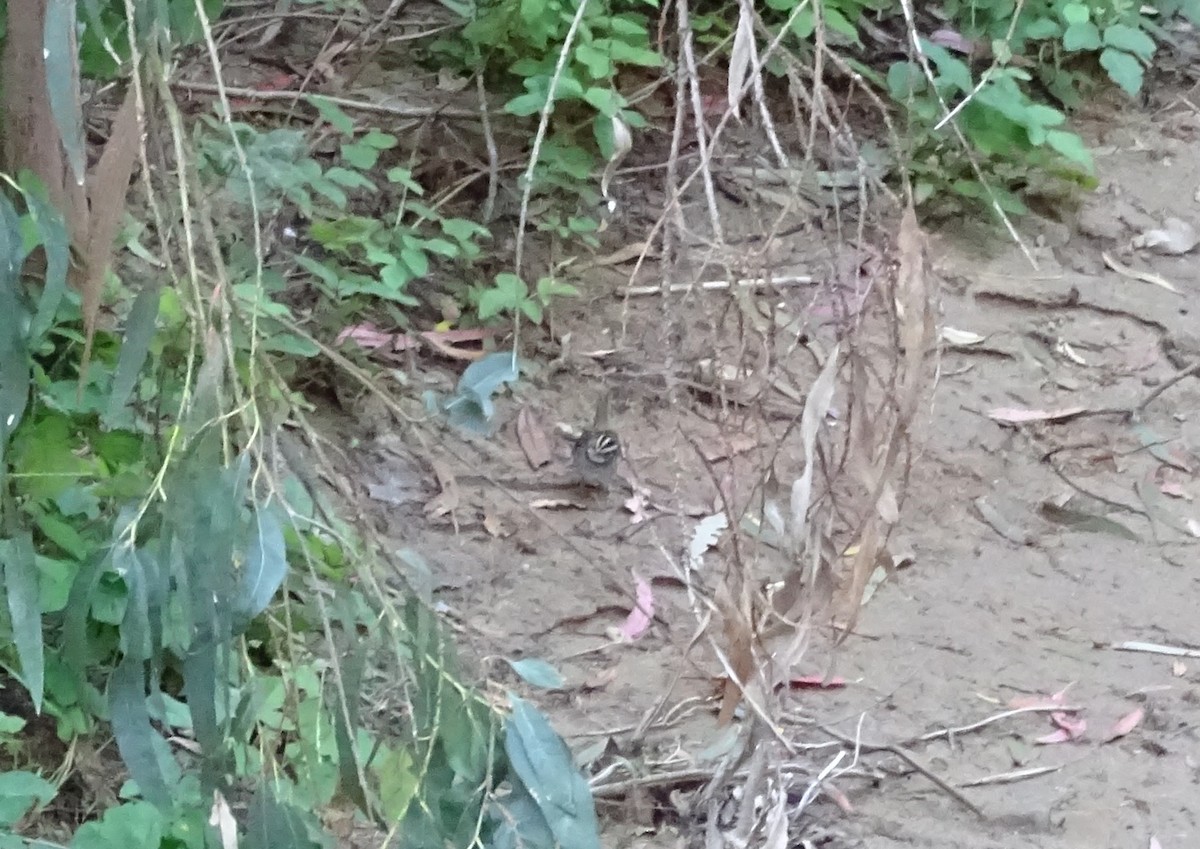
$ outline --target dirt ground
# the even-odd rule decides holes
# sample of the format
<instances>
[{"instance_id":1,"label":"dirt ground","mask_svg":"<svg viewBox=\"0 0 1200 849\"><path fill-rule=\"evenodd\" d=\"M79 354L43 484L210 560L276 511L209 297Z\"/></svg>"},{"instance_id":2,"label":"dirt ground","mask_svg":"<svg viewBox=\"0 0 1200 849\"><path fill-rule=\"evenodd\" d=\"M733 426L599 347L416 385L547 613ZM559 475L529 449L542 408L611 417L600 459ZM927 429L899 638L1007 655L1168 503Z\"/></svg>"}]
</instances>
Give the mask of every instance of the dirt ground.
<instances>
[{"instance_id":1,"label":"dirt ground","mask_svg":"<svg viewBox=\"0 0 1200 849\"><path fill-rule=\"evenodd\" d=\"M951 786L1028 769L1010 781L960 789L986 816L979 818L889 751L863 752L860 767L836 781L847 802L819 799L794 826L789 845L852 847L1128 847L1200 845L1200 653L1195 658L1116 650L1112 644L1128 641L1200 647L1195 539L1199 532L1200 384L1190 377L1168 387L1135 422L1104 409L1132 408L1200 355L1192 311L1200 308L1200 269L1191 253L1172 257L1130 248L1130 240L1172 216L1200 225L1200 116L1184 101L1165 97L1144 109L1102 115L1085 128L1097 149L1101 187L1066 221L1029 220L1020 227L1039 268L985 222L963 222L932 234L932 263L942 283L943 326L984 338L970 344L945 344L894 548L912 552L912 562L875 591L835 660L843 688L795 690L786 699L794 743L827 745L795 754L813 772L833 758L827 727L876 748L898 743ZM501 403L501 430L490 442L449 436L420 450L389 427L364 438L357 458L373 512L388 540L421 552L431 565L436 597L475 657L547 659L568 679L561 692L533 691L497 660L486 667L495 681L533 695L579 753L619 752L649 776L675 769L704 775L723 739L712 697L720 667L703 646L688 648L699 626L676 568L700 515L712 509L719 486L751 488L759 482L779 419L717 409L687 381L701 359L738 353L737 317L723 294L682 298L670 308L687 317L679 331L664 339L661 299L614 297L629 269L596 269L584 301L555 316L556 338L571 333L570 350L546 343L529 378ZM627 468L650 492L647 522L630 510L628 491L586 494L553 485L565 472L569 445L557 439L551 465L532 472L520 448L519 414L547 434L555 422L587 424L597 394L613 393L613 419L626 445ZM698 845L678 803L699 779L600 799L612 846ZM1046 712L1014 716L922 743L914 737L991 718L1018 700L1068 689L1064 697L1087 727L1077 739L1039 745L1055 728ZM774 273L821 273L837 264L820 233L802 232L777 238ZM638 640L613 640L632 606L633 570L652 583L657 619ZM630 733L660 698L677 710L635 747ZM452 499L434 503L421 471L430 460L454 485ZM1009 426L988 415L996 409L1062 413L1052 420ZM1101 253L1172 283L1178 292L1107 269ZM752 438L705 463L695 447L727 440L733 432ZM827 672L830 649L818 639L798 674ZM783 481L800 468L795 435L775 465ZM1140 708L1145 714L1127 734L1106 742L1114 723ZM705 558L714 570L730 553L727 534ZM1071 495L1072 514L1039 507ZM767 576L780 564L767 555L758 568Z\"/></svg>"}]
</instances>

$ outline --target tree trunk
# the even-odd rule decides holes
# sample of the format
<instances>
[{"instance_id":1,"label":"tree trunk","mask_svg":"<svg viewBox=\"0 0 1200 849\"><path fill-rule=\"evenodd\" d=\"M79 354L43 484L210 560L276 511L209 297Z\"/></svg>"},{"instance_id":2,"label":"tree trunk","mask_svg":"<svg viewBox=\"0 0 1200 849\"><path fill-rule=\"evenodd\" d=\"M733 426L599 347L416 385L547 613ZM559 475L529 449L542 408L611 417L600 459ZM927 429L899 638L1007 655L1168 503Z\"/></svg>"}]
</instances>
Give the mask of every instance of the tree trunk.
<instances>
[{"instance_id":1,"label":"tree trunk","mask_svg":"<svg viewBox=\"0 0 1200 849\"><path fill-rule=\"evenodd\" d=\"M47 188L49 199L64 217L73 244L81 246L87 243L88 210L84 185L76 181L67 162L61 134L51 110L46 75L44 34L46 14L50 0L10 0L7 4L7 32L0 69L3 90L0 94L0 170L13 175L27 169L40 178ZM69 44L56 46L70 58L75 108L79 109L79 69L74 36Z\"/></svg>"}]
</instances>

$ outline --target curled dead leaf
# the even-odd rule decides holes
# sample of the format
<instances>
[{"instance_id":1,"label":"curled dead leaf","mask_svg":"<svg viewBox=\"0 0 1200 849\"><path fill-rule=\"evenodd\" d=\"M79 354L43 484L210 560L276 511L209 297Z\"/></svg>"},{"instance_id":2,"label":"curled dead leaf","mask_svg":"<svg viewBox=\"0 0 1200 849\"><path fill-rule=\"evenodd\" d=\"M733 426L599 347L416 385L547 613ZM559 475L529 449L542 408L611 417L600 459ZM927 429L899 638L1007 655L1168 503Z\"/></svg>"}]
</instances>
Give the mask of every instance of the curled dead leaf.
<instances>
[{"instance_id":1,"label":"curled dead leaf","mask_svg":"<svg viewBox=\"0 0 1200 849\"><path fill-rule=\"evenodd\" d=\"M551 448L545 429L535 414L527 407L522 407L517 416L516 427L518 442L531 468L535 470L551 462Z\"/></svg>"}]
</instances>

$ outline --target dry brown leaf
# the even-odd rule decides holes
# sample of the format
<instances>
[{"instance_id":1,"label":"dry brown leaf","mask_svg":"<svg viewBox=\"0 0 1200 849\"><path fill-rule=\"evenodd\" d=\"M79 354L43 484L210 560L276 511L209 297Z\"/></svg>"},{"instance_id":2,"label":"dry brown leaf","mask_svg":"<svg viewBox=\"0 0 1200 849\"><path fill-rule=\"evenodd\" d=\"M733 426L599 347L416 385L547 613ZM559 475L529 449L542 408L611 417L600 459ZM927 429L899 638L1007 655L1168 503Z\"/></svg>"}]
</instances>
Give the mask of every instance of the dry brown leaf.
<instances>
[{"instance_id":1,"label":"dry brown leaf","mask_svg":"<svg viewBox=\"0 0 1200 849\"><path fill-rule=\"evenodd\" d=\"M585 691L603 689L611 683L616 680L618 673L618 667L614 665L592 673L581 683L581 689Z\"/></svg>"},{"instance_id":2,"label":"dry brown leaf","mask_svg":"<svg viewBox=\"0 0 1200 849\"><path fill-rule=\"evenodd\" d=\"M753 627L747 612L740 609L731 596L727 584L721 583L715 595L715 602L722 615L727 657L733 673L737 680L727 677L724 683L721 705L718 716L718 727L724 727L732 721L735 711L743 697L742 685L747 685L755 671L753 648Z\"/></svg>"},{"instance_id":3,"label":"dry brown leaf","mask_svg":"<svg viewBox=\"0 0 1200 849\"><path fill-rule=\"evenodd\" d=\"M549 463L553 457L546 431L536 415L527 407L522 407L517 416L516 427L518 442L531 468L535 470Z\"/></svg>"},{"instance_id":4,"label":"dry brown leaf","mask_svg":"<svg viewBox=\"0 0 1200 849\"><path fill-rule=\"evenodd\" d=\"M503 521L500 517L490 511L485 513L483 520L483 527L493 538L502 539L512 534L512 530Z\"/></svg>"},{"instance_id":5,"label":"dry brown leaf","mask_svg":"<svg viewBox=\"0 0 1200 849\"><path fill-rule=\"evenodd\" d=\"M81 287L82 309L85 331L85 344L80 367L80 387L85 384L101 294L111 258L113 247L126 211L126 196L141 143L141 121L138 113L137 88L130 85L124 100L113 121L109 138L89 179L88 188L89 211L87 244L83 257L83 277Z\"/></svg>"},{"instance_id":6,"label":"dry brown leaf","mask_svg":"<svg viewBox=\"0 0 1200 849\"><path fill-rule=\"evenodd\" d=\"M759 441L756 437L743 433L738 433L730 437L709 442L698 442L697 444L702 455L707 462L714 463L743 453L757 446Z\"/></svg>"},{"instance_id":7,"label":"dry brown leaf","mask_svg":"<svg viewBox=\"0 0 1200 849\"><path fill-rule=\"evenodd\" d=\"M435 518L454 513L461 506L461 497L456 478L447 466L439 460L431 459L430 464L438 481L441 492L426 504L424 512L431 518Z\"/></svg>"}]
</instances>

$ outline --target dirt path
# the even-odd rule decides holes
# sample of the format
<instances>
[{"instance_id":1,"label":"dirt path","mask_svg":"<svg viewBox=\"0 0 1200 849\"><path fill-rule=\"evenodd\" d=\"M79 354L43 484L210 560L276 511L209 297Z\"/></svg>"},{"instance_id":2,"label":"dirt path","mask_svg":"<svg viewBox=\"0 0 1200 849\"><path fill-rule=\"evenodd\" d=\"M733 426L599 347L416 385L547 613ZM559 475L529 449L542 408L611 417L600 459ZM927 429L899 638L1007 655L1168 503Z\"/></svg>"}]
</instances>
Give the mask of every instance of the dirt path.
<instances>
[{"instance_id":1,"label":"dirt path","mask_svg":"<svg viewBox=\"0 0 1200 849\"><path fill-rule=\"evenodd\" d=\"M1015 247L970 231L944 232L935 242L936 267L944 278L944 325L984 337L983 342L944 350L936 396L909 492L897 547L913 552L913 563L875 593L837 662L845 689L797 692L794 714L853 735L860 720L864 742L885 744L972 723L1002 711L1015 699L1062 692L1088 726L1080 739L1045 746L1034 742L1056 730L1045 712L1014 717L947 739L908 746L928 769L952 784L1043 766L1053 772L961 791L987 815L982 822L927 779L888 754L864 756L866 770L838 782L854 813L821 801L805 815L813 845L885 847L1146 847L1155 834L1164 849L1200 845L1199 660L1115 651L1111 643L1133 640L1182 646L1200 645L1194 536L1200 445L1200 382L1184 379L1146 407L1141 424L1087 411L1134 406L1200 352L1192 313L1200 307L1200 268L1193 258L1121 252L1132 236L1172 215L1199 223L1200 150L1187 116L1170 109L1097 130L1103 185L1072 225L1033 224L1026 234L1041 266L1035 273ZM442 469L462 478L451 502L432 506L409 447L384 433L363 456L363 475L388 536L429 556L437 595L478 657L544 657L567 677L567 690L538 697L578 751L628 746L629 735L686 661L671 704L681 703L679 721L651 735L659 768L703 765L703 749L720 739L707 698L719 668L702 648L686 653L697 625L672 565L722 482L748 486L760 479L766 457L733 445L715 461L699 459L697 446L718 441L715 414L693 396L666 397L655 337L659 305L649 300L626 307L597 284L594 297L557 321L572 332L577 358L520 386L498 440L434 450ZM552 421L586 423L595 394L614 388L614 410L634 471L669 513L637 526L619 493L583 495L538 485L563 471L567 448L560 444L551 468L531 475L515 434L519 407L549 432ZM606 806L618 845L675 846L675 798L652 791ZM692 310L669 367L697 364L731 339L728 314ZM631 567L652 583L658 622L633 644L612 642L636 594ZM827 260L811 235L775 257L777 274ZM1168 278L1181 294L1106 270L1101 252ZM1065 411L1084 410L1052 422L1006 425L988 415L995 410ZM623 325L635 341L633 360L587 355L608 348ZM1105 743L1112 724L1140 708L1146 715L1126 736ZM487 670L513 687L521 683L498 662ZM746 417L743 433L778 424ZM1053 513L1067 495L1074 513ZM815 729L798 740L829 741ZM644 749L621 754L652 759Z\"/></svg>"}]
</instances>

